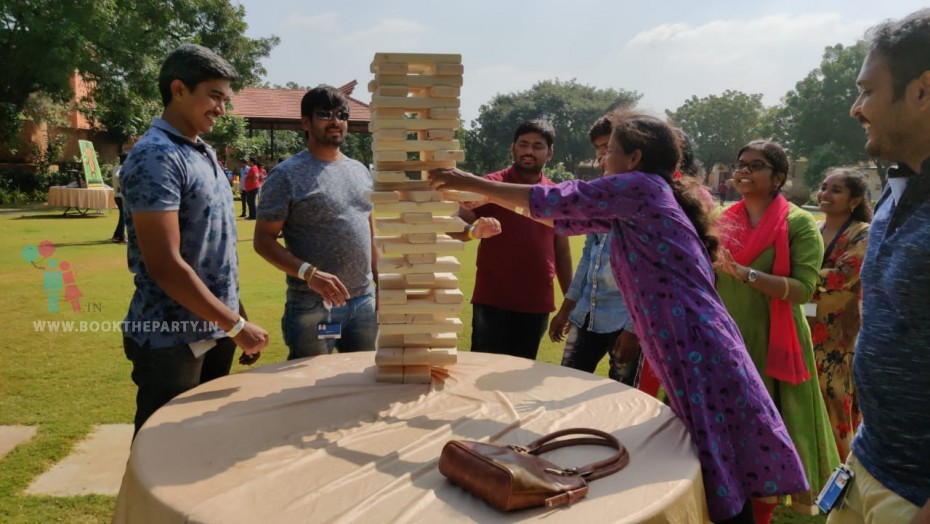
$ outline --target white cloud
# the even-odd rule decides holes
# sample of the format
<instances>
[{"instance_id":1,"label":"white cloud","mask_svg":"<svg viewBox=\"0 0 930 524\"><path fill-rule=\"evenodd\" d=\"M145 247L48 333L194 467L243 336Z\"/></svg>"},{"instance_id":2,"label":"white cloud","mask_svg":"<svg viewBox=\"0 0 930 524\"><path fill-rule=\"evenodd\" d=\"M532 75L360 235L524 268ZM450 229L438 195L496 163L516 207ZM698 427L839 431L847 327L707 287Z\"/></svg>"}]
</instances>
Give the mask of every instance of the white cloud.
<instances>
[{"instance_id":1,"label":"white cloud","mask_svg":"<svg viewBox=\"0 0 930 524\"><path fill-rule=\"evenodd\" d=\"M340 39L343 43L363 46L368 43L379 45L385 48L401 50L408 50L409 45L414 45L430 30L425 26L412 20L397 18L386 18L378 21L372 26L348 33Z\"/></svg>"},{"instance_id":2,"label":"white cloud","mask_svg":"<svg viewBox=\"0 0 930 524\"><path fill-rule=\"evenodd\" d=\"M849 45L856 41L874 21L849 21L834 12L793 16L779 14L750 19L717 20L696 26L685 24L663 24L638 33L617 50L616 58L608 63L613 67L636 71L627 84L644 93L643 106L654 109L674 109L692 95L703 96L720 93L727 88L752 93L763 93L766 105L773 105L810 71L819 65L824 47L838 43ZM609 67L600 69L602 74L609 74Z\"/></svg>"},{"instance_id":3,"label":"white cloud","mask_svg":"<svg viewBox=\"0 0 930 524\"><path fill-rule=\"evenodd\" d=\"M329 12L310 14L303 14L292 11L283 17L283 28L290 30L308 30L312 32L317 32L321 31L330 32L337 30L339 27L339 14L335 12Z\"/></svg>"}]
</instances>

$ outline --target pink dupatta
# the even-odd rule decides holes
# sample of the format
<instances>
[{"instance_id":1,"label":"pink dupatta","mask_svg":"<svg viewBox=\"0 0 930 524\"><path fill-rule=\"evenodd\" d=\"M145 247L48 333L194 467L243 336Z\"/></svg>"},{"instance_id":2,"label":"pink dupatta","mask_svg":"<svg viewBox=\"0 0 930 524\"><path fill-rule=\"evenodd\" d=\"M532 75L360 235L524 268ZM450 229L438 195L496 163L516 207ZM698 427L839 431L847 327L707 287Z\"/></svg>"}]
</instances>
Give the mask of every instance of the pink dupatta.
<instances>
[{"instance_id":1,"label":"pink dupatta","mask_svg":"<svg viewBox=\"0 0 930 524\"><path fill-rule=\"evenodd\" d=\"M790 205L782 195L777 195L768 207L754 230L750 225L744 202L740 201L726 210L721 217L725 232L721 239L723 246L729 249L737 263L747 267L767 248L774 245L775 258L772 271L773 275L789 277L791 270L787 217ZM811 376L804 363L790 302L776 298L770 298L770 328L765 373L773 378L796 385L809 380Z\"/></svg>"}]
</instances>

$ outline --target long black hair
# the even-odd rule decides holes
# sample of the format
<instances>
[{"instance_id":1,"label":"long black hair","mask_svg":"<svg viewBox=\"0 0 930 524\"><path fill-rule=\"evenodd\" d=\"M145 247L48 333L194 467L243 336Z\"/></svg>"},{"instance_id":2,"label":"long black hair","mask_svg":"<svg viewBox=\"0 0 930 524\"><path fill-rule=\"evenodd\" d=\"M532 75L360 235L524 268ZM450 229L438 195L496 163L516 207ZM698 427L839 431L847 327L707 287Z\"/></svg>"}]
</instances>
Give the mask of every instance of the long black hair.
<instances>
[{"instance_id":1,"label":"long black hair","mask_svg":"<svg viewBox=\"0 0 930 524\"><path fill-rule=\"evenodd\" d=\"M855 207L851 214L852 219L859 222L872 223L873 212L870 204L865 197L868 183L862 173L856 170L847 168L834 168L827 172L825 179L830 176L837 175L842 176L845 187L849 189L850 193L850 199L857 198L861 198L860 204Z\"/></svg>"},{"instance_id":2,"label":"long black hair","mask_svg":"<svg viewBox=\"0 0 930 524\"><path fill-rule=\"evenodd\" d=\"M698 183L693 178L673 179L681 158L681 144L678 135L671 126L656 118L646 115L621 110L610 114L613 125L612 139L628 154L638 149L641 153L641 158L636 170L660 175L671 187L676 200L691 222L712 260L716 260L716 256L719 240L711 231L710 219L698 193L699 189Z\"/></svg>"}]
</instances>

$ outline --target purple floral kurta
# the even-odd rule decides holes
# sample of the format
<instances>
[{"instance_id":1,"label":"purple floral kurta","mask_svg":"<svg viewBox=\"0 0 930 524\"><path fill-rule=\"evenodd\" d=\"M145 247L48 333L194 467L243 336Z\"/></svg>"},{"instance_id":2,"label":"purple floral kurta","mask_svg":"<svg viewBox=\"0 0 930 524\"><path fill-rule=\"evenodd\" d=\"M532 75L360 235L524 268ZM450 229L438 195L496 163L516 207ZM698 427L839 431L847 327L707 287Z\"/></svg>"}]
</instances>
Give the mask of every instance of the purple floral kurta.
<instances>
[{"instance_id":1,"label":"purple floral kurta","mask_svg":"<svg viewBox=\"0 0 930 524\"><path fill-rule=\"evenodd\" d=\"M534 218L555 220L556 233L568 235L608 232L612 235L611 264L647 359L668 394L671 407L684 422L697 446L711 518L717 522L738 514L749 497L765 497L807 491L807 481L793 443L744 346L739 332L716 292L714 272L707 252L688 218L675 199L669 184L657 175L636 172L608 176L589 182L573 180L551 187L534 186L531 193L530 208Z\"/></svg>"}]
</instances>

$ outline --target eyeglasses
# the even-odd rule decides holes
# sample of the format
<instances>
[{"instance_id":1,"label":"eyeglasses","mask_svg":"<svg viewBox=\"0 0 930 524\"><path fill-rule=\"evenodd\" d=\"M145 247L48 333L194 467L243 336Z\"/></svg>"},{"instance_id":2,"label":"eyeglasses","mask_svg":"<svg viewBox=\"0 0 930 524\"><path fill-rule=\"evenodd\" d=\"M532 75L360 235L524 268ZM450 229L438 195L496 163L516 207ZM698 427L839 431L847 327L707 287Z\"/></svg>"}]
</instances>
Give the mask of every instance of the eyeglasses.
<instances>
[{"instance_id":1,"label":"eyeglasses","mask_svg":"<svg viewBox=\"0 0 930 524\"><path fill-rule=\"evenodd\" d=\"M315 113L316 117L322 120L330 120L334 118L334 117L341 121L348 121L350 115L348 110L342 110L337 113L337 112L330 110L316 110Z\"/></svg>"},{"instance_id":2,"label":"eyeglasses","mask_svg":"<svg viewBox=\"0 0 930 524\"><path fill-rule=\"evenodd\" d=\"M739 162L733 165L734 171L738 172L748 168L750 172L758 172L763 170L767 168L772 169L774 167L760 160L754 160L747 163Z\"/></svg>"}]
</instances>

